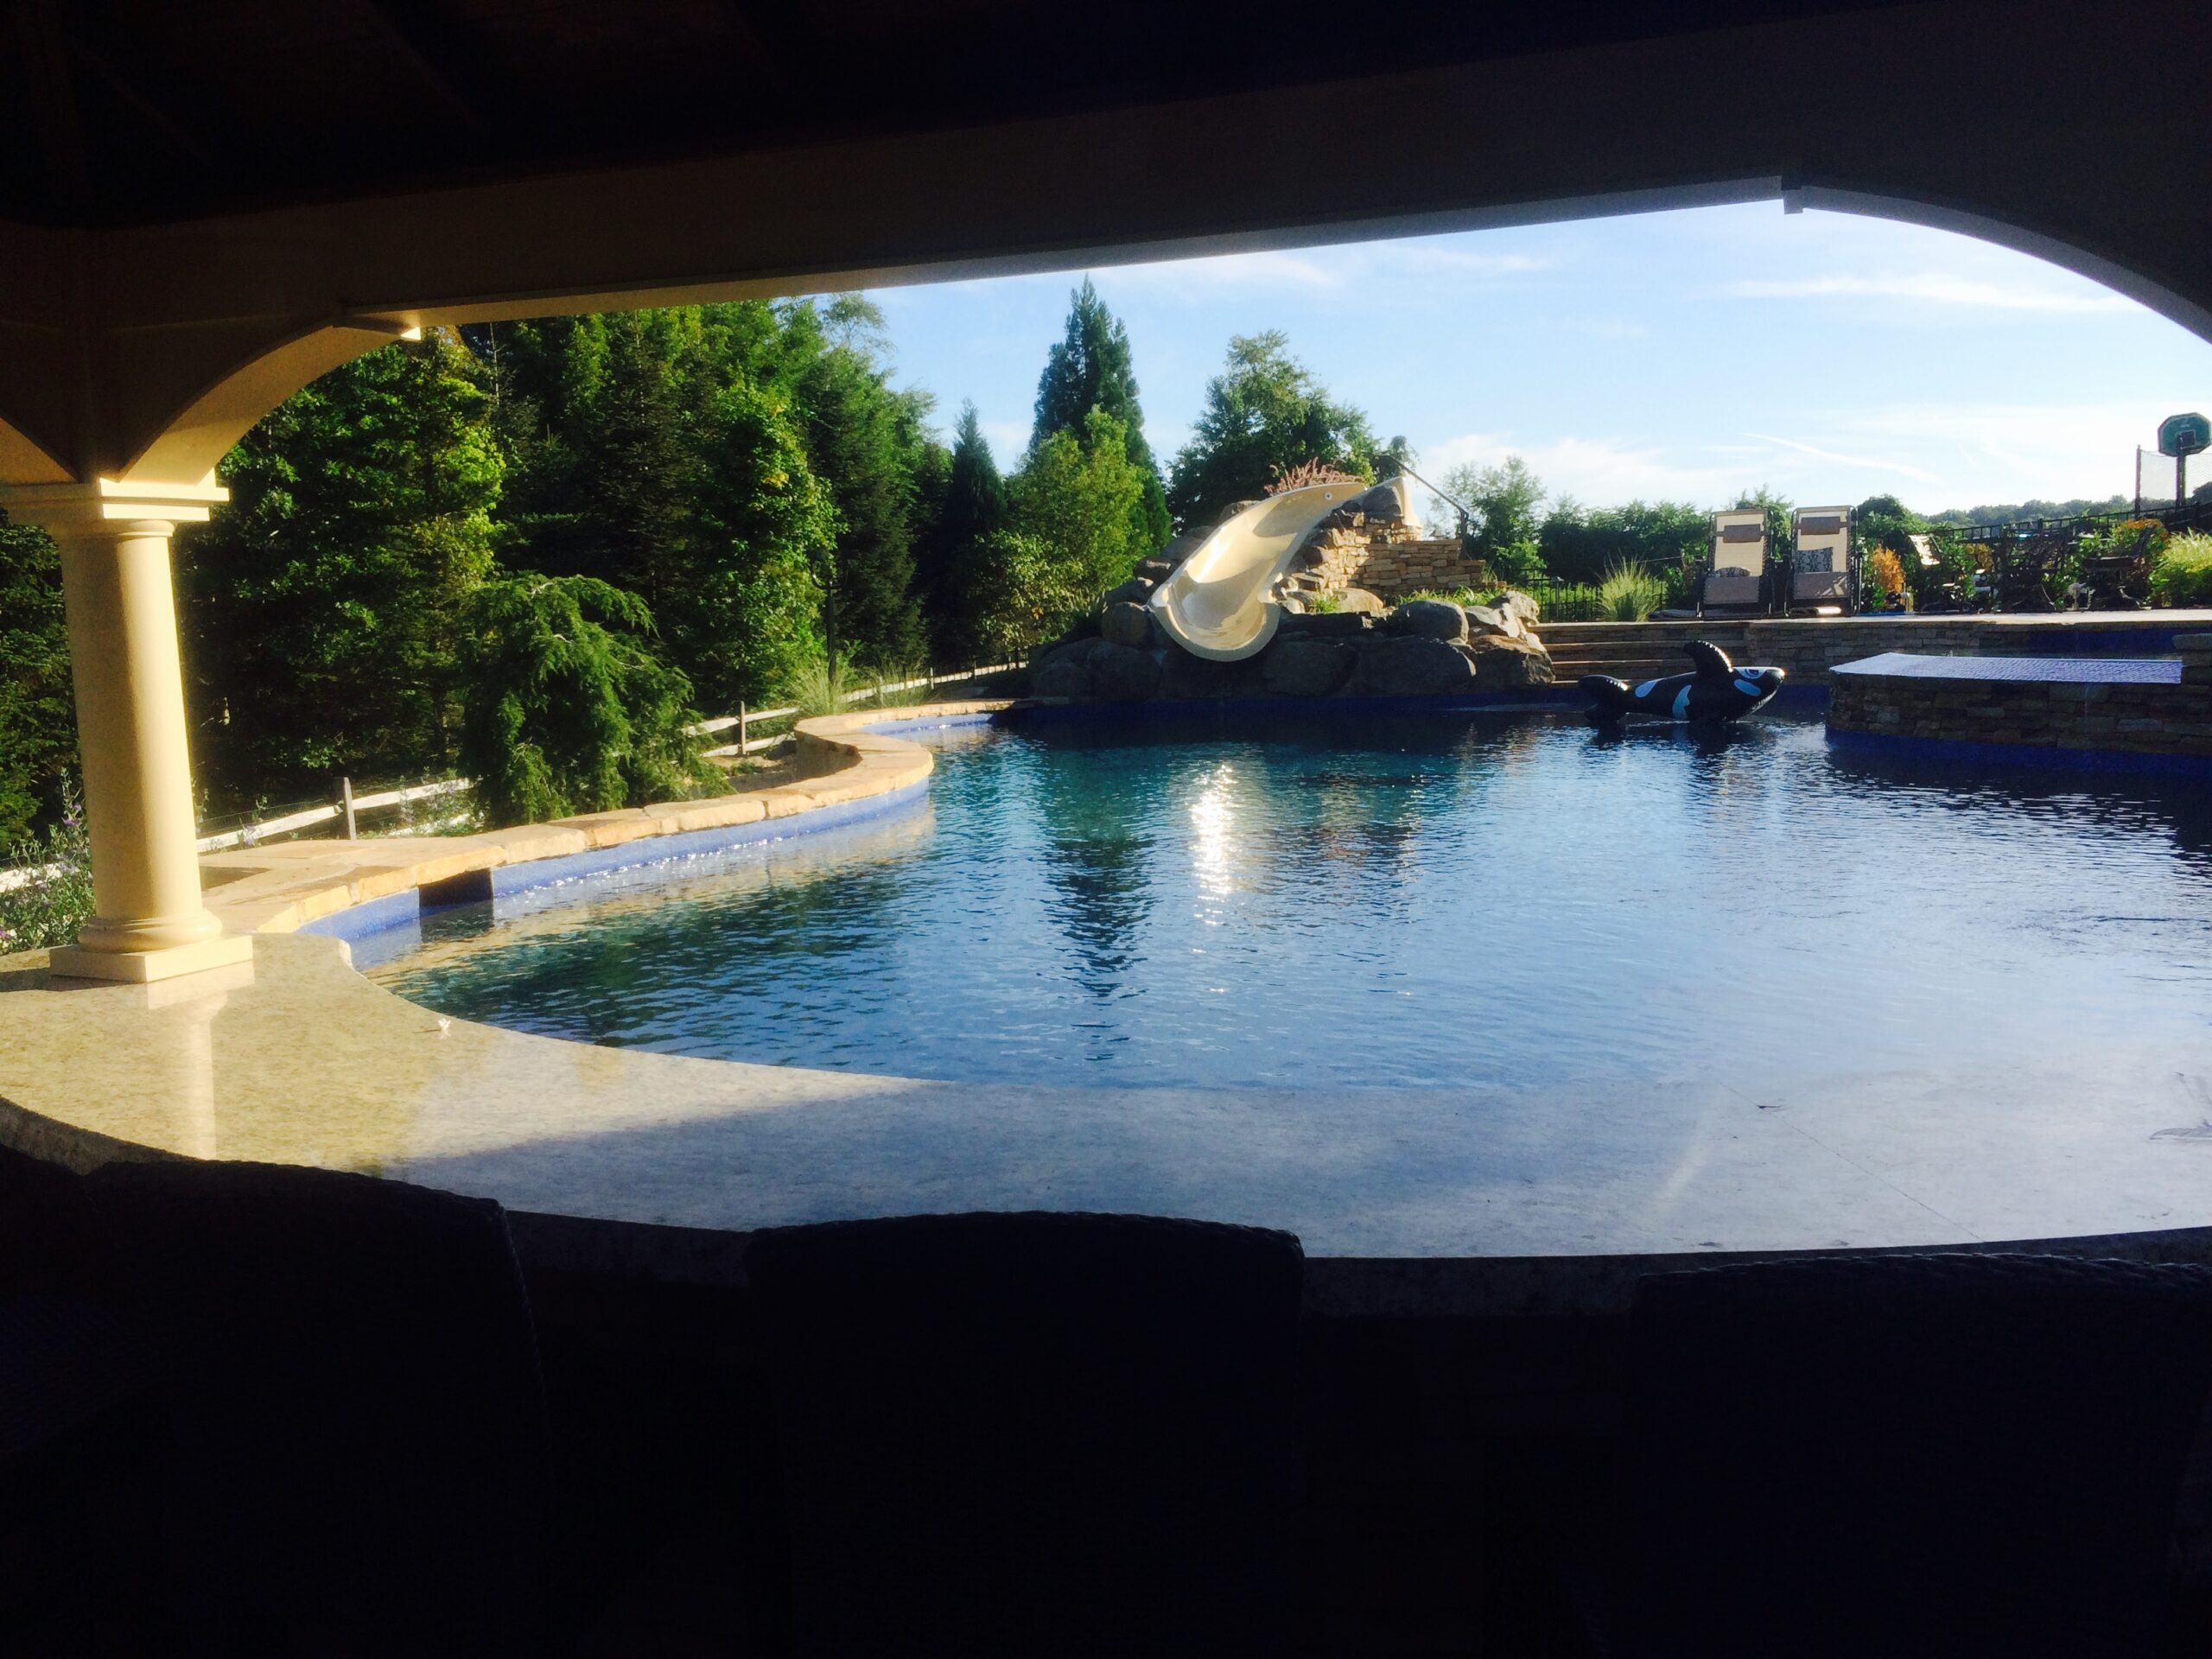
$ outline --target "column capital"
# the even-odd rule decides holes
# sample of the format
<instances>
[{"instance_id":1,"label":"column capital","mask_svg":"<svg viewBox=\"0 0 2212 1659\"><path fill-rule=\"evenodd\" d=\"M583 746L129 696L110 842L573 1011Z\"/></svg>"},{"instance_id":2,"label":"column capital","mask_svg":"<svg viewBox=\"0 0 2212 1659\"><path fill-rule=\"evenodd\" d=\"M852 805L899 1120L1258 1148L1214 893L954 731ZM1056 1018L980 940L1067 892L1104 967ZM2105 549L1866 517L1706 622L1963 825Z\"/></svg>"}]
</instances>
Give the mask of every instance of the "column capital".
<instances>
[{"instance_id":1,"label":"column capital","mask_svg":"<svg viewBox=\"0 0 2212 1659\"><path fill-rule=\"evenodd\" d=\"M0 503L16 521L40 525L59 537L122 536L135 524L162 522L171 525L207 521L212 506L227 501L230 493L209 474L196 484L99 479L87 482L0 486Z\"/></svg>"}]
</instances>

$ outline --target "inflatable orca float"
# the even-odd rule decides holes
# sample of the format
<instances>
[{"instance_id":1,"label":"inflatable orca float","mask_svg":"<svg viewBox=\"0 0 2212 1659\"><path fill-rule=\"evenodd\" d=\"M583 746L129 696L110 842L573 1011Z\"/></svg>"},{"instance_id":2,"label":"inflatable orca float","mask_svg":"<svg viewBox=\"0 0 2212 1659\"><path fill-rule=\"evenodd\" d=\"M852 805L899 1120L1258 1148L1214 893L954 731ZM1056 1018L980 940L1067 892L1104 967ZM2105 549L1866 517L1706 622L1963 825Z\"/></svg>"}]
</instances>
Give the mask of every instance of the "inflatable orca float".
<instances>
[{"instance_id":1,"label":"inflatable orca float","mask_svg":"<svg viewBox=\"0 0 2212 1659\"><path fill-rule=\"evenodd\" d=\"M1615 677L1592 675L1581 677L1578 684L1596 703L1592 714L1607 718L1641 715L1679 721L1732 720L1754 712L1776 696L1784 677L1784 670L1770 667L1743 668L1733 665L1725 652L1709 641L1694 640L1683 648L1695 667L1693 672L1645 681L1633 687Z\"/></svg>"}]
</instances>

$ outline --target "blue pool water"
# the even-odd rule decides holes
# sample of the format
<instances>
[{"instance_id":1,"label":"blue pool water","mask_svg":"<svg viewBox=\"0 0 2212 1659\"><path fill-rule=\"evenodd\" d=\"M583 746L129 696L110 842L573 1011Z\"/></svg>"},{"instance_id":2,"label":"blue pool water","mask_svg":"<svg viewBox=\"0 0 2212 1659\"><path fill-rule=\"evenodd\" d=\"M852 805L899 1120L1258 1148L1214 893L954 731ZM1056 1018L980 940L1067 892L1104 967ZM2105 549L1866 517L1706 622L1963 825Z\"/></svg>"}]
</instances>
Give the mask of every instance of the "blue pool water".
<instances>
[{"instance_id":1,"label":"blue pool water","mask_svg":"<svg viewBox=\"0 0 2212 1659\"><path fill-rule=\"evenodd\" d=\"M925 801L864 825L451 912L357 953L380 982L437 1011L537 1033L694 1055L952 1079L1215 1085L1534 1085L1590 1076L1656 1080L1723 1072L1752 1088L1808 1076L2150 1055L2212 1058L2212 793L2202 784L1869 760L1830 751L1817 718L1764 717L1719 735L1656 728L1611 736L1557 713L1380 717L1356 711L1286 723L1067 723L940 734L941 763Z\"/></svg>"}]
</instances>

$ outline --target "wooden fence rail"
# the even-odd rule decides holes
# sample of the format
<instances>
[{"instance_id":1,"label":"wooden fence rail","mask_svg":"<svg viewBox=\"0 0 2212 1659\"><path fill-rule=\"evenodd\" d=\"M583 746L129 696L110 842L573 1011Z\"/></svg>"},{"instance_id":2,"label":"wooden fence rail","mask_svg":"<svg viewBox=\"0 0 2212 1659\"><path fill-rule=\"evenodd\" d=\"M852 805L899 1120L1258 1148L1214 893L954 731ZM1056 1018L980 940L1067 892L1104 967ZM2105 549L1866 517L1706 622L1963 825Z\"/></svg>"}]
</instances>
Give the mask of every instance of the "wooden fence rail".
<instances>
[{"instance_id":1,"label":"wooden fence rail","mask_svg":"<svg viewBox=\"0 0 2212 1659\"><path fill-rule=\"evenodd\" d=\"M467 792L472 781L462 778L444 779L357 797L347 778L340 779L338 798L331 803L304 805L283 814L201 836L196 844L201 854L255 844L269 837L290 834L334 821L342 822L346 839L354 838L361 813L450 798ZM787 732L754 737L752 732L762 724L780 724L799 715L797 706L750 711L741 703L738 714L704 720L687 728L693 734L711 736L735 728L738 741L703 751L711 759L763 753L785 741ZM973 680L1020 667L1019 663L977 665L965 670L860 688L842 694L845 702L858 702L891 694ZM0 893L59 872L60 866L42 865L0 869Z\"/></svg>"}]
</instances>

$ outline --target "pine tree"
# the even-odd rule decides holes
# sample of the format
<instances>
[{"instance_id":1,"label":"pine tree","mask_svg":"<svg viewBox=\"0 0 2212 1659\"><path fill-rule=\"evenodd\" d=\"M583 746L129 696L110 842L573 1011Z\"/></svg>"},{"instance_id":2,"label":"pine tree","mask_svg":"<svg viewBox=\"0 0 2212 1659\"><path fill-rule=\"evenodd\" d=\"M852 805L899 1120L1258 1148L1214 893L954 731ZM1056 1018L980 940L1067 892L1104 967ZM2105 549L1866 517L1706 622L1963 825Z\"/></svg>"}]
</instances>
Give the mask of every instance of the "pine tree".
<instances>
[{"instance_id":1,"label":"pine tree","mask_svg":"<svg viewBox=\"0 0 2212 1659\"><path fill-rule=\"evenodd\" d=\"M232 497L205 528L188 534L181 559L191 703L200 735L197 776L243 800L321 790L335 772L382 779L437 770L450 762L458 711L454 643L462 614L493 566L493 521L503 472L474 359L451 337L435 334L371 353L325 376L264 417L218 468Z\"/></svg>"},{"instance_id":2,"label":"pine tree","mask_svg":"<svg viewBox=\"0 0 2212 1659\"><path fill-rule=\"evenodd\" d=\"M1158 464L1143 434L1143 420L1127 329L1101 300L1089 276L1072 293L1063 340L1051 347L1039 385L1029 454L1033 456L1046 442L1061 431L1082 435L1086 416L1097 409L1122 425L1128 459L1140 471L1142 493L1133 522L1133 532L1150 550L1160 546L1173 531Z\"/></svg>"},{"instance_id":3,"label":"pine tree","mask_svg":"<svg viewBox=\"0 0 2212 1659\"><path fill-rule=\"evenodd\" d=\"M921 656L924 640L914 595L915 567L912 540L915 463L924 446L927 395L893 391L875 341L881 315L856 296L841 296L821 307L798 306L786 313L788 369L810 467L830 490L840 524L825 585L824 636L830 654L838 661L887 670L910 666Z\"/></svg>"},{"instance_id":4,"label":"pine tree","mask_svg":"<svg viewBox=\"0 0 2212 1659\"><path fill-rule=\"evenodd\" d=\"M950 474L935 529L936 561L940 577L932 609L934 637L940 660L955 664L977 657L983 645L977 621L990 603L990 565L983 552L985 542L1005 526L1007 493L972 402L963 404L950 455Z\"/></svg>"}]
</instances>

